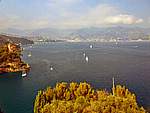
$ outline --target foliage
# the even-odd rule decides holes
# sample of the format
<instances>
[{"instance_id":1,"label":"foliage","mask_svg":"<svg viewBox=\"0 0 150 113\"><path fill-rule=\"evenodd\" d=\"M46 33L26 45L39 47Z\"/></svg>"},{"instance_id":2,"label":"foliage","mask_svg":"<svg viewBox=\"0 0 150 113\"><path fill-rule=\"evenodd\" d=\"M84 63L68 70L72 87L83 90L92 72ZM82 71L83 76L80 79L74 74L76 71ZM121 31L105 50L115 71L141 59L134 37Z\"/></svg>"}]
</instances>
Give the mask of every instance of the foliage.
<instances>
[{"instance_id":1,"label":"foliage","mask_svg":"<svg viewBox=\"0 0 150 113\"><path fill-rule=\"evenodd\" d=\"M0 45L0 73L7 72L13 72L25 70L29 69L29 68L28 64L25 64L21 59L21 49L19 45L14 44L10 43L5 43L7 44Z\"/></svg>"},{"instance_id":2,"label":"foliage","mask_svg":"<svg viewBox=\"0 0 150 113\"><path fill-rule=\"evenodd\" d=\"M84 82L79 84L73 82L69 84L68 84L64 82L60 83L57 83L55 87L55 88L48 87L47 89L43 91L39 91L37 96L36 97L34 105L34 113L146 113L146 112L143 107L139 107L137 104L135 95L129 91L124 87L118 85L112 90L114 90L114 94L108 92L104 90L95 90L88 84Z\"/></svg>"},{"instance_id":3,"label":"foliage","mask_svg":"<svg viewBox=\"0 0 150 113\"><path fill-rule=\"evenodd\" d=\"M0 62L5 62L9 60L14 60L16 58L20 58L21 52L19 45L18 47L14 45L14 47L17 47L11 52L9 52L7 45L8 44L3 44L5 45L1 45L0 50Z\"/></svg>"}]
</instances>

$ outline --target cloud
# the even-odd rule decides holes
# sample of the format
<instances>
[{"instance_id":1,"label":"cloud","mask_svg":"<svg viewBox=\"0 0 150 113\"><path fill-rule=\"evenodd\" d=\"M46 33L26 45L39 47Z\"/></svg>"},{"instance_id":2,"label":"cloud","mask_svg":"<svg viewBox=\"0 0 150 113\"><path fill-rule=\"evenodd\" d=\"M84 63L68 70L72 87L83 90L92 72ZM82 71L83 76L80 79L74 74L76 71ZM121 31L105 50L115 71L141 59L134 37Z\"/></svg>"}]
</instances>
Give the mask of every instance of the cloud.
<instances>
[{"instance_id":1,"label":"cloud","mask_svg":"<svg viewBox=\"0 0 150 113\"><path fill-rule=\"evenodd\" d=\"M49 0L49 3L58 4L66 4L66 3L70 4L75 3L80 1L82 0Z\"/></svg>"},{"instance_id":2,"label":"cloud","mask_svg":"<svg viewBox=\"0 0 150 113\"><path fill-rule=\"evenodd\" d=\"M107 18L106 18L105 22L109 24L138 24L143 22L143 19L134 17L133 15L121 14L119 14L121 15L111 16Z\"/></svg>"},{"instance_id":3,"label":"cloud","mask_svg":"<svg viewBox=\"0 0 150 113\"><path fill-rule=\"evenodd\" d=\"M4 28L10 27L26 29L30 29L50 27L57 28L74 28L93 27L102 27L121 24L125 24L129 25L134 24L138 24L143 22L143 20L132 15L128 15L124 10L123 12L120 8L107 4L99 4L95 6L90 6L88 7L87 5L82 7L80 7L81 9L77 11L73 9L81 4L81 6L82 6L84 2L83 1L85 0L48 0L48 6L47 4L48 10L45 11L49 14L45 13L44 17L39 15L39 17L33 18L22 18L18 16L11 15L7 16L0 15L1 16L0 21L0 26L2 26Z\"/></svg>"},{"instance_id":4,"label":"cloud","mask_svg":"<svg viewBox=\"0 0 150 113\"><path fill-rule=\"evenodd\" d=\"M18 22L15 26L16 28L20 28L31 29L43 28L50 27L50 24L49 19L45 18L38 18L40 19L30 20L22 20Z\"/></svg>"},{"instance_id":5,"label":"cloud","mask_svg":"<svg viewBox=\"0 0 150 113\"><path fill-rule=\"evenodd\" d=\"M49 0L49 5L71 5L82 1L84 0Z\"/></svg>"},{"instance_id":6,"label":"cloud","mask_svg":"<svg viewBox=\"0 0 150 113\"><path fill-rule=\"evenodd\" d=\"M58 21L57 24L53 24L56 28L57 26L57 25L62 28L74 28L91 27L100 27L111 26L113 24L125 24L129 25L134 24L138 24L143 22L143 19L138 18L132 15L124 14L121 13L125 13L118 8L107 4L100 4L93 8L89 8L86 12L82 14L82 12L80 15L76 16L77 14L72 15L74 16L67 15L65 19L61 20Z\"/></svg>"},{"instance_id":7,"label":"cloud","mask_svg":"<svg viewBox=\"0 0 150 113\"><path fill-rule=\"evenodd\" d=\"M30 29L43 28L48 27L50 26L49 19L47 18L42 18L30 20L26 20L20 17L15 15L11 15L7 16L8 15L3 15L2 17L1 15L0 22L0 27L1 25L0 29L14 28L25 29Z\"/></svg>"},{"instance_id":8,"label":"cloud","mask_svg":"<svg viewBox=\"0 0 150 113\"><path fill-rule=\"evenodd\" d=\"M63 27L68 28L80 28L84 27L97 26L104 26L104 21L106 17L114 15L119 13L119 10L115 7L110 6L112 5L105 4L101 4L97 6L92 8L87 8L86 12L80 13L82 12L65 12L69 15L64 16L66 17L62 19L62 18L56 22L58 24L52 24L57 27L57 25L60 27L65 28ZM64 13L63 11L62 13Z\"/></svg>"},{"instance_id":9,"label":"cloud","mask_svg":"<svg viewBox=\"0 0 150 113\"><path fill-rule=\"evenodd\" d=\"M75 8L72 6L74 6L82 1L83 0L48 0L48 5L50 9L55 9L52 11L56 12L56 11L60 12L58 11L62 12L65 11L66 12L70 10L70 6L71 7Z\"/></svg>"},{"instance_id":10,"label":"cloud","mask_svg":"<svg viewBox=\"0 0 150 113\"><path fill-rule=\"evenodd\" d=\"M69 16L72 17L70 16L74 17L74 16L78 14L76 13L75 13L74 9L78 8L79 10L80 5L79 7L80 3L82 3L83 0L47 0L49 1L48 4L49 10L50 12L53 11L52 13L54 14L51 16L57 16L58 18L56 19L61 18L61 19L67 17L68 19ZM79 14L82 12L78 12ZM86 9L85 5L84 8Z\"/></svg>"},{"instance_id":11,"label":"cloud","mask_svg":"<svg viewBox=\"0 0 150 113\"><path fill-rule=\"evenodd\" d=\"M9 28L7 27L16 25L17 21L18 23L19 17L15 15L8 15L10 16L6 15L1 15L0 22L1 29L2 28Z\"/></svg>"}]
</instances>

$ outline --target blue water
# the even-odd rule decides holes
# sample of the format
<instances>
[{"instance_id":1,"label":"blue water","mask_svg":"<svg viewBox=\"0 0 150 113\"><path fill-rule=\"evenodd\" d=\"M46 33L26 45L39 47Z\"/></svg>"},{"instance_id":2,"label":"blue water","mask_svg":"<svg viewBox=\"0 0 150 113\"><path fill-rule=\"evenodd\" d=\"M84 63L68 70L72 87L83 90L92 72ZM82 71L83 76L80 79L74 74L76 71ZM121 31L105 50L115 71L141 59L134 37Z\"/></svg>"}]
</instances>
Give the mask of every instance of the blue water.
<instances>
[{"instance_id":1,"label":"blue water","mask_svg":"<svg viewBox=\"0 0 150 113\"><path fill-rule=\"evenodd\" d=\"M23 78L19 75L13 73L13 76L9 75L8 77L6 74L2 76L0 74L0 106L5 113L32 113L33 111L34 100L38 90L43 89L50 85L50 86L54 86L58 82L64 81L69 82L74 81L78 82L82 81L86 81L90 83L94 88L104 88L110 91L112 86L112 77L115 77L115 83L127 86L129 90L133 92L137 95L138 103L145 107L150 106L150 42L124 42L117 45L114 43L55 43L43 44L45 43L38 44L34 44L32 48L26 45L23 55L23 59L30 64L31 70L27 77ZM86 62L83 53L85 53L89 58L89 62ZM93 44L93 48L89 48L89 44ZM26 56L31 52L32 56L30 57ZM52 72L49 68L52 66L54 70Z\"/></svg>"}]
</instances>

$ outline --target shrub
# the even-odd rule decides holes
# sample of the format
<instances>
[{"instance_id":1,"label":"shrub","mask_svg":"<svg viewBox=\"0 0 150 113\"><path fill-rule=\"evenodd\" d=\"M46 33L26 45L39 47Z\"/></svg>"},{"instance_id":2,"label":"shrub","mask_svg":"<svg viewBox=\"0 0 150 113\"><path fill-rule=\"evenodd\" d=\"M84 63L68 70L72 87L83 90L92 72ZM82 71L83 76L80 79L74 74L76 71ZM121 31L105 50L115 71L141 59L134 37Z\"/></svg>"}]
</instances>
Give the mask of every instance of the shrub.
<instances>
[{"instance_id":1,"label":"shrub","mask_svg":"<svg viewBox=\"0 0 150 113\"><path fill-rule=\"evenodd\" d=\"M119 85L117 85L114 89L113 87L114 93L114 94L108 92L104 90L95 90L88 84L84 82L79 84L73 82L69 84L68 84L64 82L60 83L57 83L55 88L50 88L49 86L46 90L42 91L39 91L37 96L36 97L34 105L34 113L146 113L146 112L143 107L139 107L136 101L136 96L127 89L126 88Z\"/></svg>"}]
</instances>

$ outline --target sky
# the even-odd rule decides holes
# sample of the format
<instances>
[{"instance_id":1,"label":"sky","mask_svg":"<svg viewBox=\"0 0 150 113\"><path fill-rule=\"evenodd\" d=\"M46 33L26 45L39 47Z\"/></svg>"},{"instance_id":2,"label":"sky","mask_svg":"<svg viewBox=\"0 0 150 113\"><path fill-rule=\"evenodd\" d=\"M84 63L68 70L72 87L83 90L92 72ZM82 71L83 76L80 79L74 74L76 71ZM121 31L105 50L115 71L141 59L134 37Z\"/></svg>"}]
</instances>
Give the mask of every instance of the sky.
<instances>
[{"instance_id":1,"label":"sky","mask_svg":"<svg viewBox=\"0 0 150 113\"><path fill-rule=\"evenodd\" d=\"M64 29L95 27L101 27L122 26L127 26L136 27L134 26L143 27L150 27L150 0L0 0L0 29L14 28L21 29L30 29L51 28L60 28Z\"/></svg>"}]
</instances>

